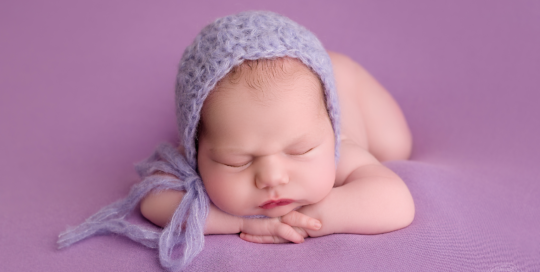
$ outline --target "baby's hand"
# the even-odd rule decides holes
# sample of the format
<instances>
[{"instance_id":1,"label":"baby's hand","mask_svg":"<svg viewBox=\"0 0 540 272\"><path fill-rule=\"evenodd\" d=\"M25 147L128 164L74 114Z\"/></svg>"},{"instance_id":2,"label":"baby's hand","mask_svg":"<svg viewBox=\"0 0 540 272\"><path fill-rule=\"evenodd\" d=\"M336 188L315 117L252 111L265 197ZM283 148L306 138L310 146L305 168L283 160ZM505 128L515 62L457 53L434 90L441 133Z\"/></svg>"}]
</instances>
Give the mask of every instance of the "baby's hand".
<instances>
[{"instance_id":1,"label":"baby's hand","mask_svg":"<svg viewBox=\"0 0 540 272\"><path fill-rule=\"evenodd\" d=\"M305 229L318 230L322 227L320 221L303 214L296 211L292 211L282 217L259 219L244 219L241 229L240 238L246 241L257 243L285 243L292 242L301 244L308 235Z\"/></svg>"}]
</instances>

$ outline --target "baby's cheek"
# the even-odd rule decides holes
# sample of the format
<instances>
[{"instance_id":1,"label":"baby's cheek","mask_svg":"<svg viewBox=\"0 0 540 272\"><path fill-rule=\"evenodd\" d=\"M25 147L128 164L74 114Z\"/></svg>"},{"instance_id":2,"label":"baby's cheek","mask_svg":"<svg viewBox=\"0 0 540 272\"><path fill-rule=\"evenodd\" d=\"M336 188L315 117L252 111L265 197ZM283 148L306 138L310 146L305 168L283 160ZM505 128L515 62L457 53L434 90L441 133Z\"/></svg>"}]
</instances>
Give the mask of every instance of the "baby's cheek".
<instances>
[{"instance_id":1,"label":"baby's cheek","mask_svg":"<svg viewBox=\"0 0 540 272\"><path fill-rule=\"evenodd\" d=\"M203 178L203 182L208 195L213 203L219 207L224 200L227 193L227 187L224 181L219 179L218 176L212 173L206 173Z\"/></svg>"},{"instance_id":2,"label":"baby's cheek","mask_svg":"<svg viewBox=\"0 0 540 272\"><path fill-rule=\"evenodd\" d=\"M311 173L312 177L312 188L314 197L316 202L322 200L325 196L329 194L335 183L335 166L334 162L333 157L330 159L322 159L314 166L311 168L313 169Z\"/></svg>"},{"instance_id":3,"label":"baby's cheek","mask_svg":"<svg viewBox=\"0 0 540 272\"><path fill-rule=\"evenodd\" d=\"M206 180L203 181L210 200L219 208L225 212L235 215L242 215L244 206L245 199L244 195L246 194L245 189L241 185L240 178L232 176L228 173L223 173L215 172L206 174Z\"/></svg>"}]
</instances>

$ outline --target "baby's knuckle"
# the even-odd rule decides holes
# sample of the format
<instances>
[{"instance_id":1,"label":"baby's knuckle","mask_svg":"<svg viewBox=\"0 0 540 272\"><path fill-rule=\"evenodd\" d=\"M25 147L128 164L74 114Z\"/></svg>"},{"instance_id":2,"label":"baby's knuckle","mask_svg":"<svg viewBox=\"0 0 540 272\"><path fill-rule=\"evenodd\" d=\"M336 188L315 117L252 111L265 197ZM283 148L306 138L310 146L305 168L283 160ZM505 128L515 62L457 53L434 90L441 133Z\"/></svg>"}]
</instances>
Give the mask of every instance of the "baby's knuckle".
<instances>
[{"instance_id":1,"label":"baby's knuckle","mask_svg":"<svg viewBox=\"0 0 540 272\"><path fill-rule=\"evenodd\" d=\"M284 228L283 231L283 238L287 238L285 239L290 240L295 236L296 232L293 228L289 227L290 228Z\"/></svg>"},{"instance_id":2,"label":"baby's knuckle","mask_svg":"<svg viewBox=\"0 0 540 272\"><path fill-rule=\"evenodd\" d=\"M284 216L284 222L290 225L296 225L300 223L301 223L302 218L298 212L294 211L291 212Z\"/></svg>"},{"instance_id":3,"label":"baby's knuckle","mask_svg":"<svg viewBox=\"0 0 540 272\"><path fill-rule=\"evenodd\" d=\"M271 235L274 235L276 231L275 232L276 227L275 223L271 221L267 221L269 222L266 222L266 227L265 225L267 233Z\"/></svg>"},{"instance_id":4,"label":"baby's knuckle","mask_svg":"<svg viewBox=\"0 0 540 272\"><path fill-rule=\"evenodd\" d=\"M306 236L307 238L307 232L302 228L298 227L294 227L295 231L305 238Z\"/></svg>"},{"instance_id":5,"label":"baby's knuckle","mask_svg":"<svg viewBox=\"0 0 540 272\"><path fill-rule=\"evenodd\" d=\"M273 240L273 243L280 243L280 241L279 237L275 236L272 236Z\"/></svg>"},{"instance_id":6,"label":"baby's knuckle","mask_svg":"<svg viewBox=\"0 0 540 272\"><path fill-rule=\"evenodd\" d=\"M294 222L297 222L302 220L302 218L301 214L295 211L293 211L289 213L291 218Z\"/></svg>"}]
</instances>

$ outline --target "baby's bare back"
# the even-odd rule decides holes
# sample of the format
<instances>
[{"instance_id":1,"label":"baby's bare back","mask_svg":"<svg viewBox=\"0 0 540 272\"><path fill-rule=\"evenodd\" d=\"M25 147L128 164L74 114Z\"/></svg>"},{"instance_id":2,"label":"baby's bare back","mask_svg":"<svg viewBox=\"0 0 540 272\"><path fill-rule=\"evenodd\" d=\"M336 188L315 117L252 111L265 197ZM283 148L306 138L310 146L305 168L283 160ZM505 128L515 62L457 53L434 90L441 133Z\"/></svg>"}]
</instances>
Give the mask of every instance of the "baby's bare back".
<instances>
[{"instance_id":1,"label":"baby's bare back","mask_svg":"<svg viewBox=\"0 0 540 272\"><path fill-rule=\"evenodd\" d=\"M339 177L349 172L346 165L357 164L347 160L366 160L367 164L371 159L369 153L379 161L396 160L404 160L409 158L412 146L412 137L404 116L399 106L389 93L364 69L360 65L349 58L339 53L329 52L332 61L341 110L341 151L342 157L339 162L336 184L342 182L346 177ZM353 151L348 149L361 149L367 151L360 159L358 154L346 156Z\"/></svg>"}]
</instances>

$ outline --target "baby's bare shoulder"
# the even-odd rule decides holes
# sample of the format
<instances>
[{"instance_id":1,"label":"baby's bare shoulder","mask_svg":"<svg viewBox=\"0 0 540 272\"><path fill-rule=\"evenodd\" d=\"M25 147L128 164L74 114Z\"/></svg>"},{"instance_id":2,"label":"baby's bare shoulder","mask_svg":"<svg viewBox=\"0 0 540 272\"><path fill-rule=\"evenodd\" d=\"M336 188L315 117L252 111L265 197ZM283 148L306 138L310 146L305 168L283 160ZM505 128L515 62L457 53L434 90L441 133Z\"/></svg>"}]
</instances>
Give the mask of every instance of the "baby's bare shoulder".
<instances>
[{"instance_id":1,"label":"baby's bare shoulder","mask_svg":"<svg viewBox=\"0 0 540 272\"><path fill-rule=\"evenodd\" d=\"M366 70L349 57L339 53L329 52L334 71L341 112L341 131L362 147L381 161L408 159L411 153L412 145L412 136L404 115L399 106L390 93Z\"/></svg>"},{"instance_id":2,"label":"baby's bare shoulder","mask_svg":"<svg viewBox=\"0 0 540 272\"><path fill-rule=\"evenodd\" d=\"M344 182L351 173L358 168L366 165L379 164L381 163L378 160L364 148L355 142L349 139L341 137L340 146L340 158L338 162L336 173L336 179L334 187L342 186Z\"/></svg>"},{"instance_id":3,"label":"baby's bare shoulder","mask_svg":"<svg viewBox=\"0 0 540 272\"><path fill-rule=\"evenodd\" d=\"M400 179L399 176L390 169L385 166L372 154L367 150L359 145L355 142L348 139L342 139L340 147L340 159L337 166L336 177L334 187L339 187L355 179L362 178L386 178L393 179L397 178Z\"/></svg>"}]
</instances>

